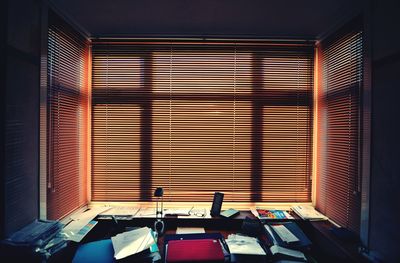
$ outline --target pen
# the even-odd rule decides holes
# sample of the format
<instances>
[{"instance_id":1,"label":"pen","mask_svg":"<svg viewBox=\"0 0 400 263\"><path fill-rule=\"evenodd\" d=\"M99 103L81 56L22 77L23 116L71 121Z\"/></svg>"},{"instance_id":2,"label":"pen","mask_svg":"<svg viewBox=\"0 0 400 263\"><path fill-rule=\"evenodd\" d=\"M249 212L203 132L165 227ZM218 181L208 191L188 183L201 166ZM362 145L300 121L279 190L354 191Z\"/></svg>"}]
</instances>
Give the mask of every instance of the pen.
<instances>
[{"instance_id":1,"label":"pen","mask_svg":"<svg viewBox=\"0 0 400 263\"><path fill-rule=\"evenodd\" d=\"M226 242L224 237L220 238L219 240L221 244L229 255L230 252L229 247Z\"/></svg>"},{"instance_id":2,"label":"pen","mask_svg":"<svg viewBox=\"0 0 400 263\"><path fill-rule=\"evenodd\" d=\"M191 211L193 210L194 206L192 206L188 213L190 216Z\"/></svg>"}]
</instances>

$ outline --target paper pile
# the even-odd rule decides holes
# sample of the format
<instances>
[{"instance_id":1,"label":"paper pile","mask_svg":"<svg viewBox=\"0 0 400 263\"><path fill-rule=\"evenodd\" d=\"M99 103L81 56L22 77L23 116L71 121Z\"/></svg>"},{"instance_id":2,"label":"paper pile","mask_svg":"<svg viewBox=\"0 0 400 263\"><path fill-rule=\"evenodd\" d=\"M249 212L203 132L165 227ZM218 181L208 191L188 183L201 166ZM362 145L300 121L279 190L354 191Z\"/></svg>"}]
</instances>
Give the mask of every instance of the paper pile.
<instances>
[{"instance_id":1,"label":"paper pile","mask_svg":"<svg viewBox=\"0 0 400 263\"><path fill-rule=\"evenodd\" d=\"M8 238L3 241L4 244L10 246L17 248L28 253L36 254L45 259L49 258L52 254L58 251L62 248L66 246L66 241L63 237L59 236L63 226L60 222L56 221L44 220L36 220L31 223L13 234Z\"/></svg>"},{"instance_id":2,"label":"paper pile","mask_svg":"<svg viewBox=\"0 0 400 263\"><path fill-rule=\"evenodd\" d=\"M117 260L128 257L132 255L139 254L139 253L149 249L149 253L158 252L158 248L155 240L153 232L150 228L146 227L141 228L119 234L111 238L114 251L114 258Z\"/></svg>"},{"instance_id":3,"label":"paper pile","mask_svg":"<svg viewBox=\"0 0 400 263\"><path fill-rule=\"evenodd\" d=\"M80 242L97 223L97 221L93 220L98 214L110 209L106 207L95 207L97 208L92 208L85 211L81 213L78 213L70 217L71 221L66 225L62 231L63 236L66 240L70 240L76 242Z\"/></svg>"},{"instance_id":4,"label":"paper pile","mask_svg":"<svg viewBox=\"0 0 400 263\"><path fill-rule=\"evenodd\" d=\"M266 255L266 253L262 247L260 245L257 239L252 237L239 235L235 234L230 234L226 240L226 242L229 248L230 253L232 254L236 254L257 255Z\"/></svg>"},{"instance_id":5,"label":"paper pile","mask_svg":"<svg viewBox=\"0 0 400 263\"><path fill-rule=\"evenodd\" d=\"M327 220L327 217L317 211L313 206L309 205L297 205L290 208L294 211L294 212L304 220L316 221L321 220Z\"/></svg>"},{"instance_id":6,"label":"paper pile","mask_svg":"<svg viewBox=\"0 0 400 263\"><path fill-rule=\"evenodd\" d=\"M277 245L274 245L270 247L271 254L275 257L275 259L297 260L303 261L307 261L306 257L305 256L302 252L295 250L290 249L281 247Z\"/></svg>"}]
</instances>

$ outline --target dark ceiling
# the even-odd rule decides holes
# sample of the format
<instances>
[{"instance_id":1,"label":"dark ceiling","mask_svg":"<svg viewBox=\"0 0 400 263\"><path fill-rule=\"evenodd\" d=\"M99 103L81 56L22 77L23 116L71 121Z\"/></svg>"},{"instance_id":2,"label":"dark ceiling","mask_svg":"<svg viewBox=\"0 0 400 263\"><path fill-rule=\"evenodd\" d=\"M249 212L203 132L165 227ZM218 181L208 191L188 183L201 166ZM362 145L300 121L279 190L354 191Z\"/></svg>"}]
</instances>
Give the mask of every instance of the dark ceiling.
<instances>
[{"instance_id":1,"label":"dark ceiling","mask_svg":"<svg viewBox=\"0 0 400 263\"><path fill-rule=\"evenodd\" d=\"M362 4L362 0L225 0L77 0L50 0L52 5L72 21L81 27L93 37L141 37L174 36L184 37L199 36L231 36L313 39L327 31L351 15L356 14Z\"/></svg>"}]
</instances>

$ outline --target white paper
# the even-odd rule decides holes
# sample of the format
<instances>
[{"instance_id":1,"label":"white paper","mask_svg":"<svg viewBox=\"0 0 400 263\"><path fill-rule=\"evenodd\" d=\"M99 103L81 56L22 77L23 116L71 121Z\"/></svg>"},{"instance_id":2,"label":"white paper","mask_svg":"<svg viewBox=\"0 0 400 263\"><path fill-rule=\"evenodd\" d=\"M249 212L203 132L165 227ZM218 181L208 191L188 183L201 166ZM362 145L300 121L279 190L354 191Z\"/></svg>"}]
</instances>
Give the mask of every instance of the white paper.
<instances>
[{"instance_id":1,"label":"white paper","mask_svg":"<svg viewBox=\"0 0 400 263\"><path fill-rule=\"evenodd\" d=\"M233 234L228 236L228 239L226 239L226 242L229 248L231 254L236 254L259 255L266 255L266 253L262 248L258 242L256 238Z\"/></svg>"},{"instance_id":2,"label":"white paper","mask_svg":"<svg viewBox=\"0 0 400 263\"><path fill-rule=\"evenodd\" d=\"M301 206L303 205L299 205L297 206L293 206L292 209L297 214L303 219L308 220L326 220L327 218L327 217L318 212L313 206L307 205Z\"/></svg>"},{"instance_id":3,"label":"white paper","mask_svg":"<svg viewBox=\"0 0 400 263\"><path fill-rule=\"evenodd\" d=\"M258 218L260 218L259 214L256 209L257 208L252 207L250 210L253 215Z\"/></svg>"},{"instance_id":4,"label":"white paper","mask_svg":"<svg viewBox=\"0 0 400 263\"><path fill-rule=\"evenodd\" d=\"M278 254L286 255L289 256L300 259L306 260L306 259L303 253L299 251L294 250L281 247L277 245L274 245L270 247L270 250L273 255Z\"/></svg>"},{"instance_id":5,"label":"white paper","mask_svg":"<svg viewBox=\"0 0 400 263\"><path fill-rule=\"evenodd\" d=\"M135 216L139 210L139 207L129 206L114 206L116 207L111 207L110 209L106 211L101 213L100 215L104 215L105 216L109 215L116 216Z\"/></svg>"},{"instance_id":6,"label":"white paper","mask_svg":"<svg viewBox=\"0 0 400 263\"><path fill-rule=\"evenodd\" d=\"M98 214L103 212L109 209L109 207L96 207L81 213L71 216L72 221L67 225L63 228L62 233L66 239L76 242L80 242L93 227L94 227L95 223L91 222Z\"/></svg>"},{"instance_id":7,"label":"white paper","mask_svg":"<svg viewBox=\"0 0 400 263\"><path fill-rule=\"evenodd\" d=\"M114 250L114 258L118 260L140 252L150 248L151 245L155 243L155 241L151 233L151 229L147 227L142 228L122 233L115 236L111 238Z\"/></svg>"},{"instance_id":8,"label":"white paper","mask_svg":"<svg viewBox=\"0 0 400 263\"><path fill-rule=\"evenodd\" d=\"M140 208L138 212L134 215L134 217L141 218L155 218L156 216L156 208Z\"/></svg>"},{"instance_id":9,"label":"white paper","mask_svg":"<svg viewBox=\"0 0 400 263\"><path fill-rule=\"evenodd\" d=\"M283 212L285 215L287 219L293 219L295 218L286 211L283 211Z\"/></svg>"},{"instance_id":10,"label":"white paper","mask_svg":"<svg viewBox=\"0 0 400 263\"><path fill-rule=\"evenodd\" d=\"M201 227L178 227L176 231L176 234L186 234L201 233L205 233L205 229Z\"/></svg>"},{"instance_id":11,"label":"white paper","mask_svg":"<svg viewBox=\"0 0 400 263\"><path fill-rule=\"evenodd\" d=\"M190 213L193 208L186 208L176 209L170 208L172 209L164 209L164 212L162 212L166 215L170 215L185 216L190 216Z\"/></svg>"},{"instance_id":12,"label":"white paper","mask_svg":"<svg viewBox=\"0 0 400 263\"><path fill-rule=\"evenodd\" d=\"M70 218L74 221L87 221L84 225L88 223L88 222L92 220L99 214L110 209L110 207L101 206L99 207L93 207L81 213L77 213L72 215Z\"/></svg>"}]
</instances>

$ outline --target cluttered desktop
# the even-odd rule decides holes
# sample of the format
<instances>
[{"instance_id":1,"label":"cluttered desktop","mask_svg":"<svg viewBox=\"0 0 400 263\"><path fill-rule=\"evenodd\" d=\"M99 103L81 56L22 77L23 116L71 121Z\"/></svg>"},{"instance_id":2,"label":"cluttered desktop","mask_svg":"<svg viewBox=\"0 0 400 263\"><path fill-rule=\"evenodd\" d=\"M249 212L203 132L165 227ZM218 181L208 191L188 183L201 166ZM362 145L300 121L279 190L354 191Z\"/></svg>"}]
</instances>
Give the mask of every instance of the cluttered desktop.
<instances>
[{"instance_id":1,"label":"cluttered desktop","mask_svg":"<svg viewBox=\"0 0 400 263\"><path fill-rule=\"evenodd\" d=\"M297 205L288 210L254 207L241 211L231 208L222 210L223 193L215 193L211 208L207 208L194 205L187 207L164 207L162 200L162 189L156 189L155 195L159 197L155 207L120 205L98 205L71 217L71 221L64 225L57 221L36 221L14 234L2 243L3 255L15 257L15 253L32 262L163 262L167 263L182 262L333 262L339 260L358 262L358 258L352 257L351 253L340 252L340 246L324 245L324 239L329 240L324 232L330 224L326 217L318 212L310 205Z\"/></svg>"}]
</instances>

